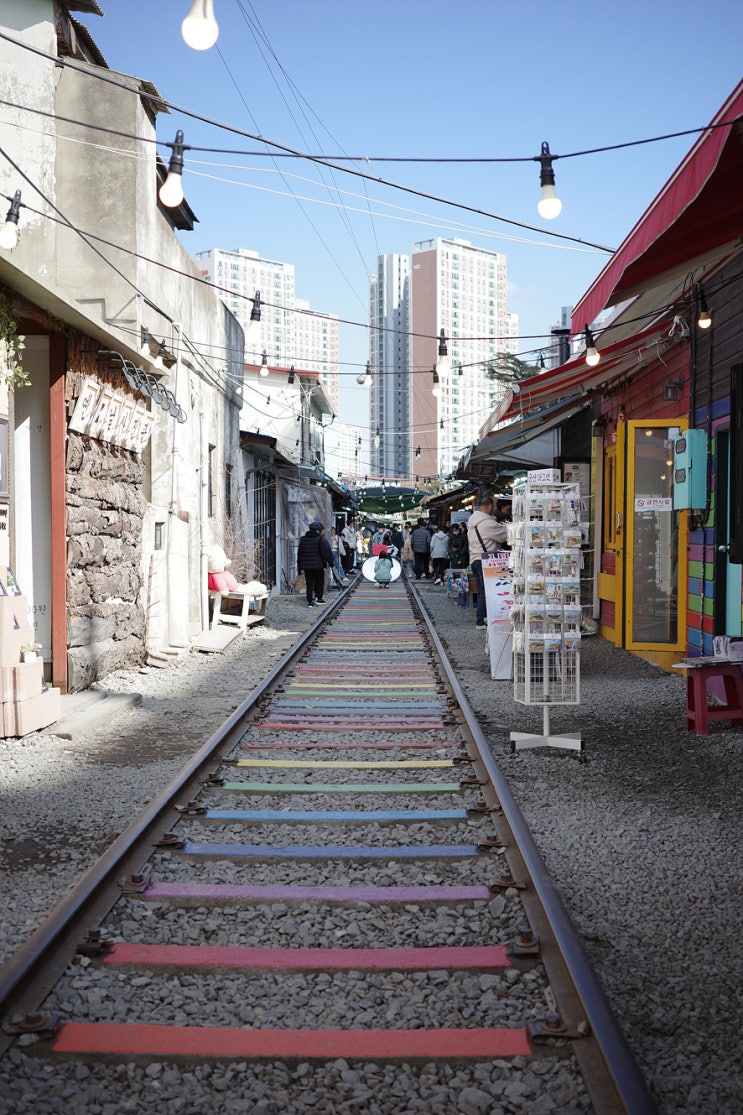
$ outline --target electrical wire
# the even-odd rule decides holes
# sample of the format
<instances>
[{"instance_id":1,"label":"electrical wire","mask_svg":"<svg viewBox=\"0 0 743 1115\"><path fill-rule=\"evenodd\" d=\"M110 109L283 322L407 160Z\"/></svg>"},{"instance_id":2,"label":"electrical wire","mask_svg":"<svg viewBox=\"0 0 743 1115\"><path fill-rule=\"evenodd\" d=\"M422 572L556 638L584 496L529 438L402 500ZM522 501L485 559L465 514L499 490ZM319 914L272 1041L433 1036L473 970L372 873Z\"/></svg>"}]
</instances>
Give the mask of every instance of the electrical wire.
<instances>
[{"instance_id":1,"label":"electrical wire","mask_svg":"<svg viewBox=\"0 0 743 1115\"><path fill-rule=\"evenodd\" d=\"M254 140L274 149L273 154L280 152L349 174L394 189L508 224L553 237L586 245L611 254L614 249L552 230L545 230L533 225L501 216L480 208L457 202L411 187L402 185L367 173L356 168L343 166L336 162L307 153L287 145L227 124L169 101L140 87L135 89L129 84L106 74L76 64L69 59L51 55L0 31L0 38L51 62L56 66L63 66L134 93L138 98L150 100L155 109L166 109L225 131ZM212 148L193 148L189 145L184 145L184 150L196 150L220 153L242 154L247 152ZM254 156L262 153L253 151Z\"/></svg>"}]
</instances>

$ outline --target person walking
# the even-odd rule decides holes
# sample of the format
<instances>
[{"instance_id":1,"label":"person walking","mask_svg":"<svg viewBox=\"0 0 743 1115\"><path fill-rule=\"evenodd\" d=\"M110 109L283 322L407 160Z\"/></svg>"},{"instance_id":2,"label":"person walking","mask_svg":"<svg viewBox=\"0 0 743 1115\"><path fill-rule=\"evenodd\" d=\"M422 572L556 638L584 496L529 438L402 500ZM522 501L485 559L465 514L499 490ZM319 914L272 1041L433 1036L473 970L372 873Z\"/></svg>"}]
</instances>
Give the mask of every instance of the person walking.
<instances>
[{"instance_id":1,"label":"person walking","mask_svg":"<svg viewBox=\"0 0 743 1115\"><path fill-rule=\"evenodd\" d=\"M412 530L410 541L414 559L415 580L419 580L423 576L428 577L428 573L430 546L430 533L426 527L424 518L419 518L416 528Z\"/></svg>"},{"instance_id":2,"label":"person walking","mask_svg":"<svg viewBox=\"0 0 743 1115\"><path fill-rule=\"evenodd\" d=\"M309 529L299 542L297 557L298 574L304 572L306 583L306 595L308 606L325 603L324 596L325 570L333 565L333 555L330 543L323 535L324 525L317 519L309 524Z\"/></svg>"},{"instance_id":3,"label":"person walking","mask_svg":"<svg viewBox=\"0 0 743 1115\"><path fill-rule=\"evenodd\" d=\"M374 566L374 578L377 583L378 588L388 588L392 578L392 560L385 548L381 549Z\"/></svg>"},{"instance_id":4,"label":"person walking","mask_svg":"<svg viewBox=\"0 0 743 1115\"><path fill-rule=\"evenodd\" d=\"M330 543L333 561L333 565L337 574L339 581L343 579L344 573L341 563L341 555L344 544L335 527L332 527L331 534Z\"/></svg>"},{"instance_id":5,"label":"person walking","mask_svg":"<svg viewBox=\"0 0 743 1115\"><path fill-rule=\"evenodd\" d=\"M494 516L495 503L491 495L480 499L478 509L470 516L467 526L467 537L471 566L477 585L477 600L476 627L487 627L487 613L482 565L483 555L501 551L507 540L507 528L505 522L499 522Z\"/></svg>"},{"instance_id":6,"label":"person walking","mask_svg":"<svg viewBox=\"0 0 743 1115\"><path fill-rule=\"evenodd\" d=\"M444 528L439 527L433 535L431 539L431 547L430 552L434 575L434 584L442 585L449 558L449 537Z\"/></svg>"},{"instance_id":7,"label":"person walking","mask_svg":"<svg viewBox=\"0 0 743 1115\"><path fill-rule=\"evenodd\" d=\"M356 531L348 520L340 533L345 547L345 553L341 556L344 572L346 575L353 570L356 558L357 544Z\"/></svg>"}]
</instances>

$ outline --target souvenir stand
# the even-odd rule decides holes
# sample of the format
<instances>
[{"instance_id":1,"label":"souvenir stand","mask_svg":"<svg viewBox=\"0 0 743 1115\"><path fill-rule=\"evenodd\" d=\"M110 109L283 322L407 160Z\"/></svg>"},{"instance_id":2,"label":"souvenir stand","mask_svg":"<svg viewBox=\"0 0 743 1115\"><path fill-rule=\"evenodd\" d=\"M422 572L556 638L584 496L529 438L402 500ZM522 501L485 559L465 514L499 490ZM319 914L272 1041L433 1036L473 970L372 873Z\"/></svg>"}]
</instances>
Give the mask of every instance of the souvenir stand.
<instances>
[{"instance_id":1,"label":"souvenir stand","mask_svg":"<svg viewBox=\"0 0 743 1115\"><path fill-rule=\"evenodd\" d=\"M558 470L539 470L514 484L510 536L513 577L513 605L511 611L513 631L514 699L524 705L541 705L543 709L543 733L539 735L511 732L512 750L545 746L583 750L580 733L551 734L549 720L551 706L579 704L581 622L580 569L582 563L580 493L577 483L561 483Z\"/></svg>"}]
</instances>

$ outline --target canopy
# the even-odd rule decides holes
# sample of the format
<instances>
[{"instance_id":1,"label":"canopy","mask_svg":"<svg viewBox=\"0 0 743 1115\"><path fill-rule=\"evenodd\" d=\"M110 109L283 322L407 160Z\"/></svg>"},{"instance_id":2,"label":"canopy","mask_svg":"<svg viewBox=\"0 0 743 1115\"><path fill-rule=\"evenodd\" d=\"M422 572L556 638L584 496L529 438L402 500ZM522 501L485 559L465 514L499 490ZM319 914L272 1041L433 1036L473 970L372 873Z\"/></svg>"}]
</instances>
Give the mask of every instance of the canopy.
<instances>
[{"instance_id":1,"label":"canopy","mask_svg":"<svg viewBox=\"0 0 743 1115\"><path fill-rule=\"evenodd\" d=\"M602 360L596 365L590 366L586 363L584 354L546 371L517 383L499 404L488 423L491 428L506 419L529 414L537 407L573 404L602 389L607 383L632 369L640 369L648 351L658 352L658 345L670 343L668 337L662 338L661 334L669 331L668 315L650 327L613 344L599 345Z\"/></svg>"},{"instance_id":2,"label":"canopy","mask_svg":"<svg viewBox=\"0 0 743 1115\"><path fill-rule=\"evenodd\" d=\"M675 271L683 278L700 262L722 257L734 248L743 231L740 196L743 173L743 148L738 123L743 113L743 86L741 82L712 120L710 128L701 136L574 309L572 319L572 333L578 333L587 325L591 325L604 308L618 303Z\"/></svg>"},{"instance_id":3,"label":"canopy","mask_svg":"<svg viewBox=\"0 0 743 1115\"><path fill-rule=\"evenodd\" d=\"M431 493L420 489L385 485L357 489L354 493L360 511L365 513L390 514L409 511L418 506Z\"/></svg>"}]
</instances>

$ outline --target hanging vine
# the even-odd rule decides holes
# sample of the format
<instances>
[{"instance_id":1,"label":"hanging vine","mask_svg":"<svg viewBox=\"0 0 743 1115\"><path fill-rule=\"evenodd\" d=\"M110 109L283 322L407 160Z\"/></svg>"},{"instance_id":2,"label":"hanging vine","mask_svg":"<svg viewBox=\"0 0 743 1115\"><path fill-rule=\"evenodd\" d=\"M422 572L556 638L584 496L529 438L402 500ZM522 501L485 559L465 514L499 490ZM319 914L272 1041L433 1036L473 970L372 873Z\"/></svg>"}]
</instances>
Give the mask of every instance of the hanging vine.
<instances>
[{"instance_id":1,"label":"hanging vine","mask_svg":"<svg viewBox=\"0 0 743 1115\"><path fill-rule=\"evenodd\" d=\"M5 383L10 390L29 384L29 373L22 368L22 353L25 346L25 337L17 333L17 321L12 302L6 297L0 295L0 382Z\"/></svg>"}]
</instances>

